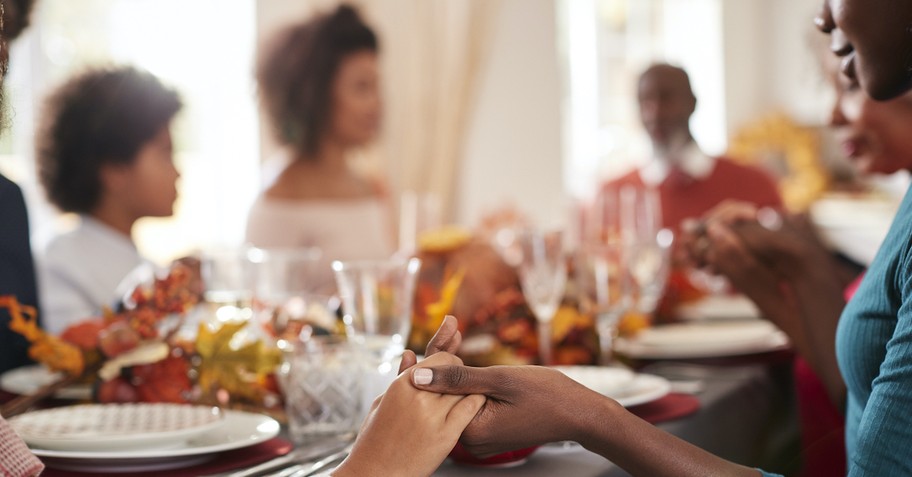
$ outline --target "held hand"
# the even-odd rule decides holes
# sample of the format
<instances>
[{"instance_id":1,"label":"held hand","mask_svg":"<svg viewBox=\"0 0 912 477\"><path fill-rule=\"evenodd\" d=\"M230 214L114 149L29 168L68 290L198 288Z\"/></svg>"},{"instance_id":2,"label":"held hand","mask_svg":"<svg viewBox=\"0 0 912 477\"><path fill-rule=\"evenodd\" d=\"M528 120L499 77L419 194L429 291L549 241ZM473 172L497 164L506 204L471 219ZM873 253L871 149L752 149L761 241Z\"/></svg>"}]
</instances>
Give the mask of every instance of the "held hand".
<instances>
[{"instance_id":1,"label":"held hand","mask_svg":"<svg viewBox=\"0 0 912 477\"><path fill-rule=\"evenodd\" d=\"M737 234L728 227L718 223L709 225L707 236L711 243L707 255L707 261L714 270L723 275L742 293L752 300L760 309L765 317L786 331L794 339L798 338L792 334L797 332L795 321L798 317L799 311L789 284L780 278L772 266L763 263L751 252Z\"/></svg>"},{"instance_id":2,"label":"held hand","mask_svg":"<svg viewBox=\"0 0 912 477\"><path fill-rule=\"evenodd\" d=\"M820 260L829 260L822 245L818 241L808 223L799 217L778 216L774 219L769 219L765 222L760 221L744 222L732 226L731 230L736 233L746 249L763 262L772 266L779 275L792 279L799 278L807 271L807 267L817 265Z\"/></svg>"},{"instance_id":3,"label":"held hand","mask_svg":"<svg viewBox=\"0 0 912 477\"><path fill-rule=\"evenodd\" d=\"M460 435L486 401L481 395L444 395L422 391L414 388L409 381L412 375L406 372L394 381L385 394L375 400L370 413L363 426L350 456L333 474L338 477L357 476L428 476L438 467L455 445ZM439 353L423 362L427 366L456 365L462 364L459 359L446 353Z\"/></svg>"},{"instance_id":4,"label":"held hand","mask_svg":"<svg viewBox=\"0 0 912 477\"><path fill-rule=\"evenodd\" d=\"M711 240L706 234L709 226L716 223L728 226L745 221L756 221L758 210L754 204L733 200L726 200L707 212L699 219L686 219L682 222L680 235L676 241L680 244L677 248L680 254L678 260L700 268L706 266L706 254Z\"/></svg>"},{"instance_id":5,"label":"held hand","mask_svg":"<svg viewBox=\"0 0 912 477\"><path fill-rule=\"evenodd\" d=\"M446 315L440 327L428 344L425 355L429 357L441 351L455 355L461 345L462 337L461 333L458 329L458 324L456 318L451 315Z\"/></svg>"},{"instance_id":6,"label":"held hand","mask_svg":"<svg viewBox=\"0 0 912 477\"><path fill-rule=\"evenodd\" d=\"M429 342L427 346L425 356L429 357L441 351L455 355L461 343L462 338L461 334L458 330L458 323L454 316L450 315L446 315L438 330ZM403 355L399 369L400 374L417 363L417 356L410 350L406 350Z\"/></svg>"},{"instance_id":7,"label":"held hand","mask_svg":"<svg viewBox=\"0 0 912 477\"><path fill-rule=\"evenodd\" d=\"M572 380L556 370L535 366L496 366L485 368L476 368L460 366L431 366L426 362L408 371L416 388L434 392L460 395L467 394L484 394L488 400L465 430L460 441L469 452L480 457L555 441L579 439L597 420L591 418L596 409L604 407L606 402L615 403Z\"/></svg>"}]
</instances>

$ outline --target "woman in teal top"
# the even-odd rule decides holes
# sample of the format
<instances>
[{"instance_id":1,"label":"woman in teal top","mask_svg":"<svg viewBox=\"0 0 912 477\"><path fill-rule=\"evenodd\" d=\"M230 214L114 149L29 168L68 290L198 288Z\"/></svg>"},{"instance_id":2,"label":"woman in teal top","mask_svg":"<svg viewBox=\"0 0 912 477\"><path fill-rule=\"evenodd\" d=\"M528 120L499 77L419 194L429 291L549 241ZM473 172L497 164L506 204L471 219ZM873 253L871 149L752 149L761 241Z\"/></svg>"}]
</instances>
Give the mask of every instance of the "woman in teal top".
<instances>
[{"instance_id":1,"label":"woman in teal top","mask_svg":"<svg viewBox=\"0 0 912 477\"><path fill-rule=\"evenodd\" d=\"M847 305L839 322L836 338L838 363L846 383L846 443L851 475L867 470L876 475L912 475L912 457L909 453L912 446L912 342L912 236L912 194L907 193L892 227L854 297Z\"/></svg>"}]
</instances>

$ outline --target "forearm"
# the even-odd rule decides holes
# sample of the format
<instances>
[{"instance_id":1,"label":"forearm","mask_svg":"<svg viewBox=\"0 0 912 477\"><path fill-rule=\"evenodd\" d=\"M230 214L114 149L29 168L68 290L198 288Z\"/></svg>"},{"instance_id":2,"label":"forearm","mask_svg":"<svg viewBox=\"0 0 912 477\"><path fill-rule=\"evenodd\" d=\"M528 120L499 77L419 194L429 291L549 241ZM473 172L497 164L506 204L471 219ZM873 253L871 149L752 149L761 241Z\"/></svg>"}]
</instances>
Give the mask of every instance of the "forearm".
<instances>
[{"instance_id":1,"label":"forearm","mask_svg":"<svg viewBox=\"0 0 912 477\"><path fill-rule=\"evenodd\" d=\"M738 290L754 302L763 317L777 326L787 335L798 352L802 355L810 350L801 320L796 317L800 312L793 290L773 276L771 281L745 280L741 283L732 280ZM755 278L758 274L751 275Z\"/></svg>"},{"instance_id":2,"label":"forearm","mask_svg":"<svg viewBox=\"0 0 912 477\"><path fill-rule=\"evenodd\" d=\"M578 431L577 441L590 451L601 455L635 476L677 477L734 476L757 477L761 474L756 470L724 460L659 429L628 412L614 401L603 399L599 403L577 417L575 426Z\"/></svg>"},{"instance_id":3,"label":"forearm","mask_svg":"<svg viewBox=\"0 0 912 477\"><path fill-rule=\"evenodd\" d=\"M794 281L793 285L800 311L800 322L806 338L807 350L801 353L823 381L832 403L841 409L845 398L845 385L837 363L835 345L836 330L845 302L842 296L842 287L836 275L830 272L830 267L817 267L808 270L805 276Z\"/></svg>"}]
</instances>

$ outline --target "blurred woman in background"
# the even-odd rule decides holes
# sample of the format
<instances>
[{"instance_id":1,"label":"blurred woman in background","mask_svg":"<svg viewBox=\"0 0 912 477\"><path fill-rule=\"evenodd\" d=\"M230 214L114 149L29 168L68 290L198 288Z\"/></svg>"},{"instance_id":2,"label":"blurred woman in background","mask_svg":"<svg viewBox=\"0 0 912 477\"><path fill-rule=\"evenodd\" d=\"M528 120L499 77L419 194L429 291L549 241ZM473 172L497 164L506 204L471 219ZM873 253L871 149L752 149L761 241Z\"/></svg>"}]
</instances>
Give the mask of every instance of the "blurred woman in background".
<instances>
[{"instance_id":1,"label":"blurred woman in background","mask_svg":"<svg viewBox=\"0 0 912 477\"><path fill-rule=\"evenodd\" d=\"M283 29L267 45L258 63L257 78L261 104L282 147L281 170L268 184L249 212L246 234L247 241L259 247L272 248L318 247L326 260L376 259L389 257L394 251L391 218L382 188L374 181L355 172L348 164L350 152L371 142L377 137L382 111L378 66L378 44L375 34L352 7L343 4L334 11Z\"/></svg>"}]
</instances>

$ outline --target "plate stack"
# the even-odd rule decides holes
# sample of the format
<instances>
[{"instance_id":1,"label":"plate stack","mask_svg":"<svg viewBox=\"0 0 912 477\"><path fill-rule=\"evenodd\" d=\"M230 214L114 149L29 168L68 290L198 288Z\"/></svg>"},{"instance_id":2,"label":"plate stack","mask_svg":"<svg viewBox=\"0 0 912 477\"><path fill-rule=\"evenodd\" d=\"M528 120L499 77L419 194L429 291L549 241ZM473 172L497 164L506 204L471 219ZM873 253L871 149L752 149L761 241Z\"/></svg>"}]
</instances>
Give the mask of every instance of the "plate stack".
<instances>
[{"instance_id":1,"label":"plate stack","mask_svg":"<svg viewBox=\"0 0 912 477\"><path fill-rule=\"evenodd\" d=\"M276 436L279 431L279 423L267 416L237 411L223 411L216 407L161 403L131 403L127 404L92 404L63 407L31 412L11 418L8 422L37 456L49 467L92 473L138 472L180 468L198 464L213 458L218 452L255 445Z\"/></svg>"}]
</instances>

